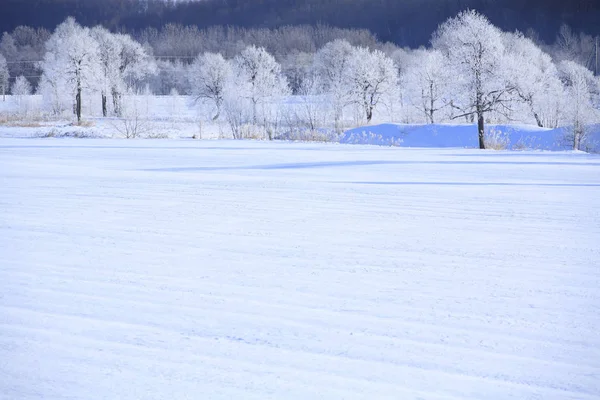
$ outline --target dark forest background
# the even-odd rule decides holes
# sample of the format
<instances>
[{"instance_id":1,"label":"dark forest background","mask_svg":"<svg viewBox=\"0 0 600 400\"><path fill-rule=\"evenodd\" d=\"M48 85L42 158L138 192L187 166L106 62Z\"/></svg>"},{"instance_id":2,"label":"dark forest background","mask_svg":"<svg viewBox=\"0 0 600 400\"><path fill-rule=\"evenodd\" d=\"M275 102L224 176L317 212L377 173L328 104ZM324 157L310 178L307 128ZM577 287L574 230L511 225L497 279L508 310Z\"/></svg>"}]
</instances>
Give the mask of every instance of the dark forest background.
<instances>
[{"instance_id":1,"label":"dark forest background","mask_svg":"<svg viewBox=\"0 0 600 400\"><path fill-rule=\"evenodd\" d=\"M218 25L273 28L288 25L319 24L345 28L364 28L374 33L379 40L393 42L399 46L417 47L428 44L431 34L439 24L448 18L467 8L474 9L486 15L492 23L507 31L519 30L536 36L540 41L552 42L562 24L567 24L576 32L584 32L593 36L600 34L600 0L203 0L199 1L129 0L0 0L0 32L13 30L21 25L52 30L68 16L74 16L79 23L88 26L101 24L112 30L132 33L150 27L159 28L170 23L193 25L202 28Z\"/></svg>"}]
</instances>

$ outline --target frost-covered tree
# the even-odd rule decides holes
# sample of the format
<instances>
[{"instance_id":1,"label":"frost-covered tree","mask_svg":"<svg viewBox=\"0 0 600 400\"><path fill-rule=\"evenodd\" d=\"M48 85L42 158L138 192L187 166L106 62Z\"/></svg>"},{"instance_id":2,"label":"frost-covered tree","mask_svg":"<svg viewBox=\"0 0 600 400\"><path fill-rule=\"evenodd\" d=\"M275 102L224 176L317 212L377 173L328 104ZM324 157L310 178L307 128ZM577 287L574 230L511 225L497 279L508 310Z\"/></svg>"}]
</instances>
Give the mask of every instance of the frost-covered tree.
<instances>
[{"instance_id":1,"label":"frost-covered tree","mask_svg":"<svg viewBox=\"0 0 600 400\"><path fill-rule=\"evenodd\" d=\"M44 71L37 89L37 94L42 95L43 102L51 111L54 115L60 115L68 109L72 104L72 95L70 86L63 75L61 68L61 64L56 59L56 54L52 53L46 53L42 66Z\"/></svg>"},{"instance_id":2,"label":"frost-covered tree","mask_svg":"<svg viewBox=\"0 0 600 400\"><path fill-rule=\"evenodd\" d=\"M0 54L0 93L1 91L3 98L3 102L5 99L6 91L7 91L9 83L9 72L6 60L2 54Z\"/></svg>"},{"instance_id":3,"label":"frost-covered tree","mask_svg":"<svg viewBox=\"0 0 600 400\"><path fill-rule=\"evenodd\" d=\"M255 125L258 120L258 105L264 105L268 99L289 94L289 88L285 79L281 72L281 66L277 62L274 57L263 48L251 46L243 50L233 61L235 78L232 89L240 97L250 100L252 108L252 121Z\"/></svg>"},{"instance_id":4,"label":"frost-covered tree","mask_svg":"<svg viewBox=\"0 0 600 400\"><path fill-rule=\"evenodd\" d=\"M596 44L597 39L582 32L577 35L567 24L562 24L556 37L555 43L548 47L548 50L551 54L556 62L565 61L573 61L592 70L595 68Z\"/></svg>"},{"instance_id":5,"label":"frost-covered tree","mask_svg":"<svg viewBox=\"0 0 600 400\"><path fill-rule=\"evenodd\" d=\"M128 35L122 34L118 34L114 36L119 44L120 50L118 60L118 71L117 80L112 84L111 91L115 113L120 116L122 113L122 96L130 89L137 85L149 76L153 75L157 73L157 67L154 60L143 46Z\"/></svg>"},{"instance_id":6,"label":"frost-covered tree","mask_svg":"<svg viewBox=\"0 0 600 400\"><path fill-rule=\"evenodd\" d=\"M23 76L16 77L16 79L11 88L11 93L17 104L23 113L27 113L27 101L26 97L32 93L32 89L31 85L27 79Z\"/></svg>"},{"instance_id":7,"label":"frost-covered tree","mask_svg":"<svg viewBox=\"0 0 600 400\"><path fill-rule=\"evenodd\" d=\"M461 110L467 110L453 117L457 118L463 116L475 115L477 119L479 144L480 149L485 149L485 132L484 128L485 114L492 111L503 111L509 101L512 88L507 82L505 64L506 52L502 37L502 32L494 26L483 16L474 11L465 11L443 23L433 35L432 42L434 49L441 51L447 59L447 65L454 77L452 84L454 93L465 94L464 98L457 100L462 103Z\"/></svg>"},{"instance_id":8,"label":"frost-covered tree","mask_svg":"<svg viewBox=\"0 0 600 400\"><path fill-rule=\"evenodd\" d=\"M444 108L448 106L449 84L452 78L449 74L445 63L446 59L440 51L434 50L417 50L411 56L405 65L402 76L402 81L406 88L410 101L423 115L428 123L432 124L436 122L436 113Z\"/></svg>"},{"instance_id":9,"label":"frost-covered tree","mask_svg":"<svg viewBox=\"0 0 600 400\"><path fill-rule=\"evenodd\" d=\"M169 94L172 89L175 88L179 91L177 92L186 94L190 92L188 74L189 65L178 59L174 61L168 60L156 60L156 74L151 74L148 78L151 90L153 93L165 95Z\"/></svg>"},{"instance_id":10,"label":"frost-covered tree","mask_svg":"<svg viewBox=\"0 0 600 400\"><path fill-rule=\"evenodd\" d=\"M56 90L67 89L74 98L74 109L78 122L81 121L82 111L82 96L84 90L93 90L97 88L101 73L98 44L92 37L89 29L79 26L72 17L58 26L46 44L47 51L42 64L44 85L41 87L46 90L52 89ZM51 90L46 94L52 96L57 94Z\"/></svg>"},{"instance_id":11,"label":"frost-covered tree","mask_svg":"<svg viewBox=\"0 0 600 400\"><path fill-rule=\"evenodd\" d=\"M303 91L304 81L307 79L311 79L311 69L314 59L314 54L303 52L293 51L285 57L281 62L284 75L287 77L292 93L298 94Z\"/></svg>"},{"instance_id":12,"label":"frost-covered tree","mask_svg":"<svg viewBox=\"0 0 600 400\"><path fill-rule=\"evenodd\" d=\"M11 89L11 94L14 96L27 96L31 94L32 90L31 85L27 79L23 76L18 76L20 77L17 77Z\"/></svg>"},{"instance_id":13,"label":"frost-covered tree","mask_svg":"<svg viewBox=\"0 0 600 400\"><path fill-rule=\"evenodd\" d=\"M353 50L349 58L345 76L345 80L349 86L349 95L352 102L360 107L365 114L367 123L371 122L374 110L382 100L387 96L392 96L398 85L398 70L391 58L387 57L382 51L376 50L372 51L364 47L358 47Z\"/></svg>"},{"instance_id":14,"label":"frost-covered tree","mask_svg":"<svg viewBox=\"0 0 600 400\"><path fill-rule=\"evenodd\" d=\"M315 55L313 67L313 74L318 78L319 82L320 91L330 97L330 102L333 110L336 130L340 130L340 124L343 114L344 107L351 102L348 81L348 72L350 61L354 48L350 43L344 40L335 40L328 43L318 51Z\"/></svg>"},{"instance_id":15,"label":"frost-covered tree","mask_svg":"<svg viewBox=\"0 0 600 400\"><path fill-rule=\"evenodd\" d=\"M105 118L108 113L108 96L111 92L113 86L121 81L119 69L120 60L121 46L115 35L102 27L96 27L91 30L91 34L98 44L98 54L100 65L101 74L99 78L99 86L101 97L102 113Z\"/></svg>"},{"instance_id":16,"label":"frost-covered tree","mask_svg":"<svg viewBox=\"0 0 600 400\"><path fill-rule=\"evenodd\" d=\"M590 70L573 61L563 61L558 66L562 82L565 86L566 98L566 112L569 124L572 128L572 145L575 150L581 149L582 142L585 136L586 126L594 121L598 116L598 110L594 108L594 95L598 93L598 81Z\"/></svg>"},{"instance_id":17,"label":"frost-covered tree","mask_svg":"<svg viewBox=\"0 0 600 400\"><path fill-rule=\"evenodd\" d=\"M514 93L517 99L525 104L539 127L554 127L557 122L558 103L563 95L563 88L559 78L558 71L550 56L544 52L531 40L519 33L515 34L505 34L505 44L509 56L505 62L510 74L509 80L514 88Z\"/></svg>"},{"instance_id":18,"label":"frost-covered tree","mask_svg":"<svg viewBox=\"0 0 600 400\"><path fill-rule=\"evenodd\" d=\"M232 70L231 65L220 53L204 53L196 58L190 67L189 72L189 78L191 89L191 94L197 99L207 100L213 103L215 108L215 114L212 120L217 120L220 116L222 105L225 99L225 92L232 75Z\"/></svg>"}]
</instances>

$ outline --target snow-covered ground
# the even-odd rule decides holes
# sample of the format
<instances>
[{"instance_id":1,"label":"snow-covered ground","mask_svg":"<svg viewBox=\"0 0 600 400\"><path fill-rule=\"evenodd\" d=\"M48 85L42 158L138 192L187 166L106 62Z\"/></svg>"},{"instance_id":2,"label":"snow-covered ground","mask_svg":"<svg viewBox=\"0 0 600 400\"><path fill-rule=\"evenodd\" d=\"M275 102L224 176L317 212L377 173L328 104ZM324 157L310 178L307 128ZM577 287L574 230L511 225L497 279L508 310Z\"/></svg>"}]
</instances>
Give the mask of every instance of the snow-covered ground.
<instances>
[{"instance_id":1,"label":"snow-covered ground","mask_svg":"<svg viewBox=\"0 0 600 400\"><path fill-rule=\"evenodd\" d=\"M84 115L82 126L77 125L72 116L58 117L48 115L44 110L43 98L37 94L20 99L8 95L6 101L0 101L0 138L62 138L66 137L89 138L126 138L130 126L135 122L138 138L173 139L187 138L210 139L232 139L231 127L223 116L217 121L211 120L215 112L209 104L198 102L189 96L129 96L125 98L126 118L102 117L98 113L101 109L98 97L87 97L83 108L89 112ZM364 121L345 115L343 124L346 128L338 137L326 120L322 120L317 137L304 126L294 126L294 113L303 111L307 104L319 104L319 100L297 96L290 96L282 110L279 104L272 105L282 119L274 135L275 139L314 140L326 140L350 144L365 144L406 147L451 148L479 148L477 126L473 124L409 124L396 122L404 116L401 111L390 110L378 114L378 118L366 127ZM493 142L500 143L500 148L519 150L541 150L562 151L572 149L572 135L568 126L552 129L517 123L505 124L495 124L487 123L486 134ZM587 126L581 149L589 152L600 153L600 124ZM250 127L251 137L258 137L266 132L263 127Z\"/></svg>"},{"instance_id":2,"label":"snow-covered ground","mask_svg":"<svg viewBox=\"0 0 600 400\"><path fill-rule=\"evenodd\" d=\"M435 399L600 399L600 157L582 153L506 152L226 141L0 139L0 399Z\"/></svg>"},{"instance_id":3,"label":"snow-covered ground","mask_svg":"<svg viewBox=\"0 0 600 400\"><path fill-rule=\"evenodd\" d=\"M446 148L450 147L467 148L478 148L478 137L476 124L399 124L387 123L350 129L341 137L340 142L345 143L351 143L385 145L393 145L405 147L427 147ZM569 127L564 127L553 129L540 128L536 126L517 124L505 125L487 124L486 129L486 136L507 149L524 150L523 149L560 151L572 149L572 135ZM600 152L600 125L590 125L587 129L583 147L590 152Z\"/></svg>"}]
</instances>

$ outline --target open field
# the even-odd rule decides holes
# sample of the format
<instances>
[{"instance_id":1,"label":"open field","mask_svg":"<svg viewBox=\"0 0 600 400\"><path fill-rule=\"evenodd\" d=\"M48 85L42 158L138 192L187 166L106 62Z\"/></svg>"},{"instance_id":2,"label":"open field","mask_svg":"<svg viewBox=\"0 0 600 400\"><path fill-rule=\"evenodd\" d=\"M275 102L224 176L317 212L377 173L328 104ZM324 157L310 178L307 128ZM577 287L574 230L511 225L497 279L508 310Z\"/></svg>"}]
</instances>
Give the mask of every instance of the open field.
<instances>
[{"instance_id":1,"label":"open field","mask_svg":"<svg viewBox=\"0 0 600 400\"><path fill-rule=\"evenodd\" d=\"M10 139L0 139L0 399L8 399L512 399L600 400L600 156L571 152L499 152L452 149L411 149L325 144L303 144L243 141Z\"/></svg>"}]
</instances>

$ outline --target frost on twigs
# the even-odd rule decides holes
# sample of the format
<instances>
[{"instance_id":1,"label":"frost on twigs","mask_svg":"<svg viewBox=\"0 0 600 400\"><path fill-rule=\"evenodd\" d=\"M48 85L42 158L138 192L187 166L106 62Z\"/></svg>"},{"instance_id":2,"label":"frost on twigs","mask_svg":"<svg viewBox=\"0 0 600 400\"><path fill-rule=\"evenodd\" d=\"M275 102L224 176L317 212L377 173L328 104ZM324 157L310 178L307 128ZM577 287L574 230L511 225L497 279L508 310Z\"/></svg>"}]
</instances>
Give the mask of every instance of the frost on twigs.
<instances>
[{"instance_id":1,"label":"frost on twigs","mask_svg":"<svg viewBox=\"0 0 600 400\"><path fill-rule=\"evenodd\" d=\"M497 128L491 128L486 132L485 139L485 148L495 150L504 150L508 148L510 144L510 137L508 133L501 130Z\"/></svg>"}]
</instances>

